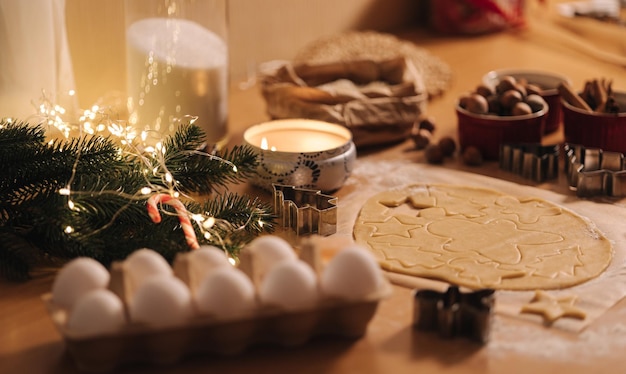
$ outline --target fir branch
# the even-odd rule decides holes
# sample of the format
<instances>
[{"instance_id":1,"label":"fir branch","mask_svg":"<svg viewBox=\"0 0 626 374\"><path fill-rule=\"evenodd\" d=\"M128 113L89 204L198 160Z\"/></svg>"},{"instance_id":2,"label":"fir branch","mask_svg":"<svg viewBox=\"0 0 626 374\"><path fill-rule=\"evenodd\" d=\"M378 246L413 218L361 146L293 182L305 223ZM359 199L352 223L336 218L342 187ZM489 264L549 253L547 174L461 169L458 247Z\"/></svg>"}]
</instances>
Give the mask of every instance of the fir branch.
<instances>
[{"instance_id":1,"label":"fir branch","mask_svg":"<svg viewBox=\"0 0 626 374\"><path fill-rule=\"evenodd\" d=\"M233 255L236 256L243 245L259 234L273 232L274 228L273 224L275 217L269 204L261 201L257 198L251 200L249 197L226 192L225 194L218 196L213 200L206 202L202 208L210 215L223 222L228 222L228 225L216 228L220 232L221 242L215 239L207 240L207 244L211 244L224 248ZM193 205L190 209L196 209Z\"/></svg>"},{"instance_id":2,"label":"fir branch","mask_svg":"<svg viewBox=\"0 0 626 374\"><path fill-rule=\"evenodd\" d=\"M139 191L147 185L168 188L159 173L145 173L146 166L171 172L176 181L175 186L181 192L214 192L216 186L226 186L230 183L242 181L256 171L256 155L248 147L236 147L218 156L220 160L201 152L203 132L195 126L182 126L176 134L165 142L167 149L163 159L149 158L136 154L120 155L118 147L109 139L97 135L45 143L42 129L19 123L1 123L0 128L0 144L13 145L10 151L0 146L0 160L11 160L0 177L0 277L17 280L26 279L31 268L41 263L59 263L80 256L91 257L107 265L114 261L123 259L138 248L152 248L171 262L177 253L189 250L178 218L170 206L163 206L173 214L164 214L161 224L153 224L146 212L146 196ZM206 239L198 227L196 233L201 243L216 245L236 256L238 250L255 236L273 230L273 217L270 206L248 197L227 193L203 204L192 202L186 205L190 212L200 211L215 217L218 223L211 229L214 235ZM58 189L69 187L70 196L61 195Z\"/></svg>"},{"instance_id":3,"label":"fir branch","mask_svg":"<svg viewBox=\"0 0 626 374\"><path fill-rule=\"evenodd\" d=\"M172 158L179 157L187 151L193 151L199 149L204 145L204 140L205 134L200 127L187 123L182 123L177 129L176 133L166 138L163 143L166 150L165 159L169 161Z\"/></svg>"},{"instance_id":4,"label":"fir branch","mask_svg":"<svg viewBox=\"0 0 626 374\"><path fill-rule=\"evenodd\" d=\"M0 120L0 146L0 154L8 153L8 150L24 146L28 146L32 144L42 144L45 140L45 132L42 125L32 126L25 122L20 121L16 122L12 122L5 120Z\"/></svg>"},{"instance_id":5,"label":"fir branch","mask_svg":"<svg viewBox=\"0 0 626 374\"><path fill-rule=\"evenodd\" d=\"M250 147L236 146L229 152L227 151L221 154L215 154L219 159L196 154L189 155L181 162L175 164L171 161L168 165L169 170L171 170L174 177L180 183L180 187L182 191L204 194L209 194L220 188L232 183L239 183L247 179L256 171L257 161L256 155Z\"/></svg>"},{"instance_id":6,"label":"fir branch","mask_svg":"<svg viewBox=\"0 0 626 374\"><path fill-rule=\"evenodd\" d=\"M163 157L163 162L165 167L179 184L177 188L187 193L210 194L220 187L233 183L239 183L244 181L254 173L258 164L257 157L253 150L246 146L234 146L231 151L226 150L222 152L206 153L207 145L203 142L204 132L195 125L184 124L178 127L178 132L164 141L165 153ZM153 176L149 182L153 184L163 184L158 176ZM159 165L160 159L152 159L148 161L152 165Z\"/></svg>"}]
</instances>

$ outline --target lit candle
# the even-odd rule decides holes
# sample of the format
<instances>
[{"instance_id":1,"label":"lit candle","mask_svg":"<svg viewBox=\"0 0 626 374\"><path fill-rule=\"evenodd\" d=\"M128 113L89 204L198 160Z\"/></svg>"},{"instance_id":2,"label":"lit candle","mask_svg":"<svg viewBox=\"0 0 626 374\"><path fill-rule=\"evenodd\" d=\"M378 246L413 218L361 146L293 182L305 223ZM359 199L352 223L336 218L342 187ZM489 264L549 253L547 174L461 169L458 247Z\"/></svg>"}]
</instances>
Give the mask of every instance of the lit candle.
<instances>
[{"instance_id":1,"label":"lit candle","mask_svg":"<svg viewBox=\"0 0 626 374\"><path fill-rule=\"evenodd\" d=\"M272 183L330 191L337 189L343 184L350 174L356 157L356 148L352 140L352 133L343 126L317 120L303 119L281 119L258 124L247 129L244 134L244 141L258 153L260 158L256 176L250 181L254 184L270 190Z\"/></svg>"},{"instance_id":2,"label":"lit candle","mask_svg":"<svg viewBox=\"0 0 626 374\"><path fill-rule=\"evenodd\" d=\"M268 150L282 152L315 152L328 150L341 147L351 140L351 134L346 128L328 123L319 121L302 119L289 119L269 122L253 127L246 131L245 138L247 142L264 150Z\"/></svg>"}]
</instances>

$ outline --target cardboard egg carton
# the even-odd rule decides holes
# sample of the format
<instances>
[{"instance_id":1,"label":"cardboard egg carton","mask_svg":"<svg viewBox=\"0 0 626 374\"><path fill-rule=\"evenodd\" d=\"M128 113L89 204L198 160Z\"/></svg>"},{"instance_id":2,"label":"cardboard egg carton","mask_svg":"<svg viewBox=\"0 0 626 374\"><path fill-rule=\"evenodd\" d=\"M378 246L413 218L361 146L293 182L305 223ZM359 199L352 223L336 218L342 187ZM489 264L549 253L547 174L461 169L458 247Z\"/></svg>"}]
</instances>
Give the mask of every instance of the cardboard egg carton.
<instances>
[{"instance_id":1,"label":"cardboard egg carton","mask_svg":"<svg viewBox=\"0 0 626 374\"><path fill-rule=\"evenodd\" d=\"M121 261L112 265L110 271L111 277L109 288L120 297L124 304L128 323L119 333L84 337L66 328L68 311L55 304L50 293L43 296L51 318L56 327L63 337L67 348L79 369L92 372L111 371L122 365L131 363L172 364L187 356L200 354L235 355L244 353L247 348L255 345L266 344L288 347L304 344L314 337L324 335L357 340L366 333L367 325L375 313L380 300L390 294L391 288L387 279L379 290L358 300L343 300L322 296L316 308L289 311L259 303L259 308L247 315L220 319L210 316L195 315L183 325L159 328L131 321L128 317L128 297L134 290ZM189 254L179 254L173 263L174 274L189 286L197 284L189 265ZM323 266L319 248L314 245L305 245L298 250L299 258L310 264L319 276ZM255 287L259 285L257 261L251 253L243 248L239 266L253 281Z\"/></svg>"}]
</instances>

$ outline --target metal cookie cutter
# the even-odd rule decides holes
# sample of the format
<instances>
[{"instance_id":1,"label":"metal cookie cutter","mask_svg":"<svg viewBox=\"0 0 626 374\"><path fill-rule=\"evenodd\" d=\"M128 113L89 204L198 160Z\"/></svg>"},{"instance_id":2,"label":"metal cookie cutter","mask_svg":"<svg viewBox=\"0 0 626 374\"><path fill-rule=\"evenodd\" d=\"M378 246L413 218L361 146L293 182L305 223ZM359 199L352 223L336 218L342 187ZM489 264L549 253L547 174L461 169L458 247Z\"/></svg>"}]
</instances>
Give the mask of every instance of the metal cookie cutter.
<instances>
[{"instance_id":1,"label":"metal cookie cutter","mask_svg":"<svg viewBox=\"0 0 626 374\"><path fill-rule=\"evenodd\" d=\"M318 190L312 190L299 188L291 186L273 184L274 198L274 209L280 226L292 229L299 236L314 234L326 236L336 233L337 221L337 198L330 195L323 194Z\"/></svg>"},{"instance_id":2,"label":"metal cookie cutter","mask_svg":"<svg viewBox=\"0 0 626 374\"><path fill-rule=\"evenodd\" d=\"M587 197L597 195L603 195L615 197L621 197L626 196L626 166L625 155L621 153L604 151L597 148L585 148L584 146L566 143L564 146L564 150L567 157L565 163L565 169L570 188L576 191L578 197Z\"/></svg>"},{"instance_id":3,"label":"metal cookie cutter","mask_svg":"<svg viewBox=\"0 0 626 374\"><path fill-rule=\"evenodd\" d=\"M500 168L512 172L525 178L540 183L549 179L553 179L558 177L559 159L559 145L542 145L538 143L519 143L517 144L503 144L500 148Z\"/></svg>"},{"instance_id":4,"label":"metal cookie cutter","mask_svg":"<svg viewBox=\"0 0 626 374\"><path fill-rule=\"evenodd\" d=\"M490 336L492 320L492 312L495 302L495 289L483 289L463 294L457 286L450 286L445 293L432 290L417 290L414 295L414 315L413 324L416 329L424 331L438 331L442 337L449 338L456 336L463 336L482 343L487 342Z\"/></svg>"}]
</instances>

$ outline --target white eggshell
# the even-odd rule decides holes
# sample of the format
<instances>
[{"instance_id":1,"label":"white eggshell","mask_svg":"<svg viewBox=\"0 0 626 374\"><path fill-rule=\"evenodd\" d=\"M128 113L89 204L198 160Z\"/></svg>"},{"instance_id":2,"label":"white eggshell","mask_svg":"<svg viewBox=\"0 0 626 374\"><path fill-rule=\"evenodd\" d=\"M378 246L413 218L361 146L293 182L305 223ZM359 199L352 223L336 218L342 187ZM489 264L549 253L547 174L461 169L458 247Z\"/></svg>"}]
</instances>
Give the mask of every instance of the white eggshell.
<instances>
[{"instance_id":1,"label":"white eggshell","mask_svg":"<svg viewBox=\"0 0 626 374\"><path fill-rule=\"evenodd\" d=\"M62 307L70 309L78 299L88 292L100 288L106 288L110 279L110 275L106 268L100 263L92 258L80 257L69 262L61 268L54 280L52 287L52 299L54 303Z\"/></svg>"},{"instance_id":2,"label":"white eggshell","mask_svg":"<svg viewBox=\"0 0 626 374\"><path fill-rule=\"evenodd\" d=\"M67 326L68 330L76 334L83 336L90 336L113 333L121 330L126 323L123 304L120 298L112 292L107 289L96 289L87 293L77 300L69 316Z\"/></svg>"},{"instance_id":3,"label":"white eggshell","mask_svg":"<svg viewBox=\"0 0 626 374\"><path fill-rule=\"evenodd\" d=\"M281 307L288 310L305 309L313 306L319 301L319 294L317 276L311 267L303 261L297 259L295 260L285 260L275 265L267 274L263 280L259 292L259 296L262 303Z\"/></svg>"},{"instance_id":4,"label":"white eggshell","mask_svg":"<svg viewBox=\"0 0 626 374\"><path fill-rule=\"evenodd\" d=\"M193 275L193 279L201 280L205 278L211 271L220 267L226 267L233 268L228 259L226 252L217 247L205 245L193 251L189 252L188 257L190 266L189 270Z\"/></svg>"},{"instance_id":5,"label":"white eggshell","mask_svg":"<svg viewBox=\"0 0 626 374\"><path fill-rule=\"evenodd\" d=\"M264 274L271 270L273 266L285 260L294 260L298 258L292 246L285 240L277 236L271 235L264 235L256 238L250 242L249 247L253 255L257 260L260 267L260 272Z\"/></svg>"},{"instance_id":6,"label":"white eggshell","mask_svg":"<svg viewBox=\"0 0 626 374\"><path fill-rule=\"evenodd\" d=\"M158 327L177 325L183 323L192 316L192 304L190 291L186 285L179 279L175 277L166 275L153 276L146 280L136 291L129 304L129 311L131 320L149 324Z\"/></svg>"},{"instance_id":7,"label":"white eggshell","mask_svg":"<svg viewBox=\"0 0 626 374\"><path fill-rule=\"evenodd\" d=\"M384 280L382 272L378 264L372 255L366 249L359 246L353 246L345 248L337 253L329 262L323 271L320 280L322 293L329 296L338 297L345 299L359 299L379 290L382 287Z\"/></svg>"},{"instance_id":8,"label":"white eggshell","mask_svg":"<svg viewBox=\"0 0 626 374\"><path fill-rule=\"evenodd\" d=\"M195 301L198 311L202 314L208 314L220 318L234 317L247 314L256 307L255 290L253 283L247 275L240 270L229 266L216 269L206 276L195 293Z\"/></svg>"},{"instance_id":9,"label":"white eggshell","mask_svg":"<svg viewBox=\"0 0 626 374\"><path fill-rule=\"evenodd\" d=\"M136 290L145 281L154 276L168 275L169 276L173 275L173 270L167 261L157 252L150 249L144 248L135 251L128 256L124 262L125 273L129 278Z\"/></svg>"}]
</instances>

